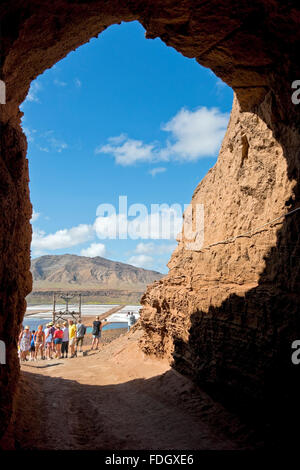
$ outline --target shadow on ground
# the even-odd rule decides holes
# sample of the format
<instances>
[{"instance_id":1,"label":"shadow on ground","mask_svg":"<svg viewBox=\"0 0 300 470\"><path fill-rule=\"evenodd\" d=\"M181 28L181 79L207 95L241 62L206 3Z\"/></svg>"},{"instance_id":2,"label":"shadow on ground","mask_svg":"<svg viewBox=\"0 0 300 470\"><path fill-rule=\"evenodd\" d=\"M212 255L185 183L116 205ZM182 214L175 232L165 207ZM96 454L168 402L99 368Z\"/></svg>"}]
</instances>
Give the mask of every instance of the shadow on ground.
<instances>
[{"instance_id":1,"label":"shadow on ground","mask_svg":"<svg viewBox=\"0 0 300 470\"><path fill-rule=\"evenodd\" d=\"M115 385L102 386L82 384L76 381L27 372L22 373L21 385L14 422L10 445L17 449L38 450L69 449L83 450L162 449L239 449L261 447L258 437L251 429L196 387L191 381L171 369L164 374L148 379L138 379Z\"/></svg>"}]
</instances>

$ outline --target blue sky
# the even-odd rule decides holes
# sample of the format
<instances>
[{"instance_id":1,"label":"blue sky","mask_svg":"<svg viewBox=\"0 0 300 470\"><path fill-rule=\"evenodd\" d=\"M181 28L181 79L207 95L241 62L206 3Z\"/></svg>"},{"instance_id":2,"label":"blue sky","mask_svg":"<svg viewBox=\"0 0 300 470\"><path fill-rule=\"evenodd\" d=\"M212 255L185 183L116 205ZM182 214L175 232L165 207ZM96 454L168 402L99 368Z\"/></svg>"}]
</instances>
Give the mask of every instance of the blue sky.
<instances>
[{"instance_id":1,"label":"blue sky","mask_svg":"<svg viewBox=\"0 0 300 470\"><path fill-rule=\"evenodd\" d=\"M167 273L166 264L176 243L175 239L141 229L142 238L112 239L112 226L134 221L134 217L119 217L119 196L126 196L128 206L139 203L145 205L150 213L151 204L188 204L197 185L214 164L226 128L233 99L232 90L210 71L165 45L160 39L145 40L143 27L137 22L111 26L97 38L82 46L37 78L32 84L28 95L21 108L24 113L22 124L28 139L28 151L31 199L34 209L32 255L73 253L91 256L98 255ZM117 213L108 217L98 209L100 204L111 204ZM180 227L180 216L178 212L174 230Z\"/></svg>"}]
</instances>

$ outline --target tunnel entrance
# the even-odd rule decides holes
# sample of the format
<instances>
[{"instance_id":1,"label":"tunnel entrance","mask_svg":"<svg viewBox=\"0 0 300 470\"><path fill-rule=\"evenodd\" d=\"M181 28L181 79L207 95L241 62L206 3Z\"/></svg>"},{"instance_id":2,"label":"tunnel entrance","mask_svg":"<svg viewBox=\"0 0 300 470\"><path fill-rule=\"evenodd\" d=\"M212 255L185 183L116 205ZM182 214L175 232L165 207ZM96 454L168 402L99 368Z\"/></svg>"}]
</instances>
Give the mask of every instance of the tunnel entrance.
<instances>
[{"instance_id":1,"label":"tunnel entrance","mask_svg":"<svg viewBox=\"0 0 300 470\"><path fill-rule=\"evenodd\" d=\"M28 141L28 151L31 201L34 208L31 222L33 227L32 258L49 254L62 255L68 252L84 256L109 256L111 252L115 260L166 273L165 265L176 244L175 237L180 228L177 222L192 195L192 190L214 164L227 125L232 104L232 92L224 83L193 60L185 58L159 41L144 40L144 29L136 22L109 28L96 40L80 49L46 72L32 83L27 98L21 107L23 113L22 126ZM100 215L99 205L115 206L114 218L123 216L121 205L126 196L126 206L143 203L150 214L152 205L181 206L176 216L176 230L160 230L155 227L132 234L133 223L126 233L121 233L119 223L115 234L112 227L115 220L111 215L111 228ZM42 289L42 266L36 266L34 277ZM128 207L121 223L129 225L133 216ZM151 264L156 247L161 263ZM141 212L142 224L151 223L151 214L146 219ZM69 288L76 284L78 276L74 274ZM59 279L51 272L52 283ZM82 115L88 111L88 118ZM46 287L51 287L51 279Z\"/></svg>"},{"instance_id":2,"label":"tunnel entrance","mask_svg":"<svg viewBox=\"0 0 300 470\"><path fill-rule=\"evenodd\" d=\"M227 6L217 1L195 6L191 3L158 2L152 5L142 1L131 4L98 1L71 5L53 1L50 17L42 5L11 5L2 13L3 37L1 78L6 84L6 105L1 104L1 228L1 340L5 340L7 365L1 368L1 434L10 420L19 373L15 338L25 310L25 298L31 289L30 263L31 207L29 200L25 137L20 128L19 104L23 101L34 78L74 49L111 25L123 21L138 20L145 28L148 39L158 37L186 56L195 58L203 65L210 68L236 92L234 108L217 166L197 188L193 199L206 199L210 230L207 234L209 242L214 243L214 218L223 240L298 208L299 149L299 112L291 97L291 84L299 75L297 56L299 40L299 16L295 7L260 1L253 4L230 2ZM297 410L295 392L298 387L297 373L290 360L290 344L300 332L298 316L299 306L299 275L298 270L299 248L298 225L295 218L285 217L274 230L260 233L258 243L249 237L245 243L220 245L207 253L185 253L183 245L172 257L168 277L148 289L143 299L142 325L144 332L142 347L145 352L173 356L177 368L216 393L233 398L239 404L262 403L265 395L269 397L267 410L268 420L272 419L272 410L280 408L276 427L283 430L292 412ZM227 281L221 287L214 284L220 278ZM245 154L245 139L249 146ZM212 186L214 190L211 194L207 188Z\"/></svg>"}]
</instances>

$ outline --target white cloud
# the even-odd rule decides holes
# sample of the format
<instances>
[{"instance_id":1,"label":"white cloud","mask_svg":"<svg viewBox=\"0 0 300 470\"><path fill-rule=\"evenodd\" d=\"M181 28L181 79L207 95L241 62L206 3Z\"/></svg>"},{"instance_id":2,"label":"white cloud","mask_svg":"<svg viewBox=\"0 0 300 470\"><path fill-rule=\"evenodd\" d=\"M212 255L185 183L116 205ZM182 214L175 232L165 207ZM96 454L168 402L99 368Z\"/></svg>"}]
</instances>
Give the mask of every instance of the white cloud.
<instances>
[{"instance_id":1,"label":"white cloud","mask_svg":"<svg viewBox=\"0 0 300 470\"><path fill-rule=\"evenodd\" d=\"M54 150L55 150L60 153L60 152L68 147L68 145L63 141L57 139L53 137L50 137L48 141Z\"/></svg>"},{"instance_id":2,"label":"white cloud","mask_svg":"<svg viewBox=\"0 0 300 470\"><path fill-rule=\"evenodd\" d=\"M145 206L137 204L130 207L131 211L128 213L129 217L124 214L119 214L113 213L107 216L98 215L94 224L94 228L99 239L103 239L107 238L111 239L122 238L127 238L127 233L129 238L134 239L175 239L182 228L182 214L179 208L169 206L160 208L159 210L148 213Z\"/></svg>"},{"instance_id":3,"label":"white cloud","mask_svg":"<svg viewBox=\"0 0 300 470\"><path fill-rule=\"evenodd\" d=\"M68 146L63 140L59 139L57 139L54 135L54 131L52 130L48 130L40 134L39 138L44 141L42 146L38 146L39 150L47 152L49 152L49 147L54 151L60 152L65 149L69 147Z\"/></svg>"},{"instance_id":4,"label":"white cloud","mask_svg":"<svg viewBox=\"0 0 300 470\"><path fill-rule=\"evenodd\" d=\"M215 80L215 86L216 94L220 96L221 95L222 95L225 90L229 87L226 82L225 82L213 72L209 69L207 69L208 74L214 78Z\"/></svg>"},{"instance_id":5,"label":"white cloud","mask_svg":"<svg viewBox=\"0 0 300 470\"><path fill-rule=\"evenodd\" d=\"M38 93L42 88L42 87L37 81L33 81L30 86L30 88L26 98L27 101L32 102L40 102L40 101L37 95L38 95Z\"/></svg>"},{"instance_id":6,"label":"white cloud","mask_svg":"<svg viewBox=\"0 0 300 470\"><path fill-rule=\"evenodd\" d=\"M168 244L156 244L152 242L147 243L141 242L136 246L135 251L138 254L168 254L172 253L177 246L177 244L176 243Z\"/></svg>"},{"instance_id":7,"label":"white cloud","mask_svg":"<svg viewBox=\"0 0 300 470\"><path fill-rule=\"evenodd\" d=\"M23 130L27 138L28 142L34 143L34 144L40 151L49 153L50 150L59 152L59 153L69 147L62 139L57 139L54 135L54 131L52 130L45 131L40 133L35 129L31 129L23 125Z\"/></svg>"},{"instance_id":8,"label":"white cloud","mask_svg":"<svg viewBox=\"0 0 300 470\"><path fill-rule=\"evenodd\" d=\"M52 234L46 235L45 231L38 230L34 230L33 234L32 243L32 249L36 252L40 253L46 251L50 251L67 248L89 241L94 236L94 232L92 226L84 224L81 224L77 226L67 229L58 230L58 231Z\"/></svg>"},{"instance_id":9,"label":"white cloud","mask_svg":"<svg viewBox=\"0 0 300 470\"><path fill-rule=\"evenodd\" d=\"M216 87L220 90L225 89L227 86L227 84L222 80L218 77L216 77Z\"/></svg>"},{"instance_id":10,"label":"white cloud","mask_svg":"<svg viewBox=\"0 0 300 470\"><path fill-rule=\"evenodd\" d=\"M147 144L142 141L129 138L124 134L108 139L108 144L96 148L95 153L111 154L115 159L116 163L125 166L132 165L138 162L153 162L174 160L187 162L196 161L201 158L208 157L216 155L220 146L226 130L229 117L229 113L223 113L217 108L211 108L201 107L194 111L190 111L183 108L168 122L162 126L162 130L169 133L170 138L166 140L165 146L160 146L156 143Z\"/></svg>"},{"instance_id":11,"label":"white cloud","mask_svg":"<svg viewBox=\"0 0 300 470\"><path fill-rule=\"evenodd\" d=\"M38 149L41 151L49 153L49 148L48 147L44 147L38 146Z\"/></svg>"},{"instance_id":12,"label":"white cloud","mask_svg":"<svg viewBox=\"0 0 300 470\"><path fill-rule=\"evenodd\" d=\"M135 251L136 253L143 254L151 252L153 252L154 246L155 246L153 242L145 243L141 242L136 246Z\"/></svg>"},{"instance_id":13,"label":"white cloud","mask_svg":"<svg viewBox=\"0 0 300 470\"><path fill-rule=\"evenodd\" d=\"M133 256L128 259L128 263L134 266L139 267L146 268L146 269L152 266L153 266L154 259L150 256L144 255L136 255L134 256Z\"/></svg>"},{"instance_id":14,"label":"white cloud","mask_svg":"<svg viewBox=\"0 0 300 470\"><path fill-rule=\"evenodd\" d=\"M128 263L137 266L149 269L149 268L154 269L160 272L164 272L166 269L166 265L168 261L171 254L178 245L175 243L166 244L161 244L153 242L143 243L145 242L141 242L136 245L133 255L128 259Z\"/></svg>"},{"instance_id":15,"label":"white cloud","mask_svg":"<svg viewBox=\"0 0 300 470\"><path fill-rule=\"evenodd\" d=\"M31 221L31 223L33 223L40 217L40 213L39 212L35 212L34 208L33 210Z\"/></svg>"},{"instance_id":16,"label":"white cloud","mask_svg":"<svg viewBox=\"0 0 300 470\"><path fill-rule=\"evenodd\" d=\"M150 144L150 145L145 144L141 141L128 138L122 143L123 135L121 135L116 137L110 138L108 144L101 147L98 147L95 151L96 155L98 153L113 154L115 158L116 163L125 166L132 165L139 161L152 161L154 149L154 145Z\"/></svg>"},{"instance_id":17,"label":"white cloud","mask_svg":"<svg viewBox=\"0 0 300 470\"><path fill-rule=\"evenodd\" d=\"M60 87L64 87L68 84L66 82L58 80L59 79L55 79L54 82L55 85Z\"/></svg>"},{"instance_id":18,"label":"white cloud","mask_svg":"<svg viewBox=\"0 0 300 470\"><path fill-rule=\"evenodd\" d=\"M149 172L154 178L156 175L157 174L162 173L166 171L166 168L162 167L158 167L154 168L150 170L149 171Z\"/></svg>"},{"instance_id":19,"label":"white cloud","mask_svg":"<svg viewBox=\"0 0 300 470\"><path fill-rule=\"evenodd\" d=\"M119 144L127 140L127 134L126 134L123 133L118 136L108 138L108 142L111 144Z\"/></svg>"},{"instance_id":20,"label":"white cloud","mask_svg":"<svg viewBox=\"0 0 300 470\"><path fill-rule=\"evenodd\" d=\"M194 161L202 157L215 155L218 150L224 136L227 127L229 115L221 112L216 108L210 108L203 107L193 112L183 109L162 128L164 130L172 133L174 143L168 143L167 147L160 153L169 157L174 156L177 160Z\"/></svg>"},{"instance_id":21,"label":"white cloud","mask_svg":"<svg viewBox=\"0 0 300 470\"><path fill-rule=\"evenodd\" d=\"M23 128L23 132L24 132L29 143L30 142L34 142L34 138L33 134L36 134L37 131L34 129L29 129L29 128L24 126Z\"/></svg>"},{"instance_id":22,"label":"white cloud","mask_svg":"<svg viewBox=\"0 0 300 470\"><path fill-rule=\"evenodd\" d=\"M103 257L105 255L106 249L105 245L101 243L92 243L88 248L84 249L81 250L81 254L82 256L93 257L99 256Z\"/></svg>"},{"instance_id":23,"label":"white cloud","mask_svg":"<svg viewBox=\"0 0 300 470\"><path fill-rule=\"evenodd\" d=\"M119 231L119 227L125 227L127 220L126 216L118 214L113 214L108 216L101 216L97 217L94 223L94 229L99 239L106 239L104 238L113 239L117 239Z\"/></svg>"}]
</instances>

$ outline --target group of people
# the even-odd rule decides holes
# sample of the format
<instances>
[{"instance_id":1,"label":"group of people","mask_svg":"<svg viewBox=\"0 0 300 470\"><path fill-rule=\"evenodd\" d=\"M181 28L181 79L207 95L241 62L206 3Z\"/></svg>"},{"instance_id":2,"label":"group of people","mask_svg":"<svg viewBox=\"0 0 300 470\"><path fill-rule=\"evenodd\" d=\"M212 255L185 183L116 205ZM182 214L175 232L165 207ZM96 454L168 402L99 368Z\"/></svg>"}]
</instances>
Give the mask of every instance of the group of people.
<instances>
[{"instance_id":1,"label":"group of people","mask_svg":"<svg viewBox=\"0 0 300 470\"><path fill-rule=\"evenodd\" d=\"M53 324L53 322L49 322L43 330L43 325L39 325L36 331L34 330L31 331L29 326L22 327L22 330L19 336L19 351L20 361L27 361L29 355L31 360L37 360L39 355L42 360L46 359L50 360L54 357L60 359L67 358L70 350L70 358L77 356L77 351L81 352L84 338L87 330L85 325L80 321L76 323L71 319L62 323ZM99 345L99 340L101 336L102 324L98 315L93 323L92 333L93 337L91 349L98 349Z\"/></svg>"},{"instance_id":2,"label":"group of people","mask_svg":"<svg viewBox=\"0 0 300 470\"><path fill-rule=\"evenodd\" d=\"M34 330L31 331L29 326L22 327L22 330L19 336L19 356L21 361L32 360L37 360L39 355L42 360L46 359L50 360L54 357L60 359L77 356L77 351L81 352L85 335L87 330L85 325L80 321L76 323L71 319L70 320L56 324L49 322L44 329L43 325L39 325L36 331ZM93 322L92 333L93 338L91 346L91 350L99 348L99 341L101 337L102 323L98 315ZM127 317L128 331L137 322L133 312L128 312Z\"/></svg>"}]
</instances>

